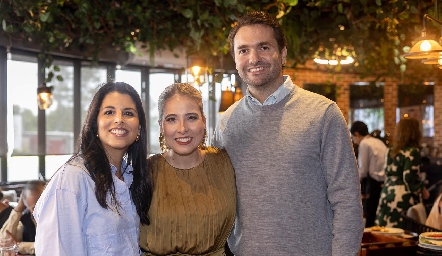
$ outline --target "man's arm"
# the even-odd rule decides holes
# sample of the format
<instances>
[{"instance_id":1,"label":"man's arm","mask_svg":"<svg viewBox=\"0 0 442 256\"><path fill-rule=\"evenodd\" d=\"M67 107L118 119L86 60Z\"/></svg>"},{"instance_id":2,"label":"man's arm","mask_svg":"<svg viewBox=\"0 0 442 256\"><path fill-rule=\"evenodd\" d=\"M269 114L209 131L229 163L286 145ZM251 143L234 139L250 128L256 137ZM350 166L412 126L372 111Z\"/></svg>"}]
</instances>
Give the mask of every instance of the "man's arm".
<instances>
[{"instance_id":1,"label":"man's arm","mask_svg":"<svg viewBox=\"0 0 442 256\"><path fill-rule=\"evenodd\" d=\"M327 193L333 214L333 221L332 225L333 229L332 252L333 256L350 255L354 256L358 254L363 232L363 219L362 206L360 196L360 185L355 157L352 146L349 132L342 114L337 106L333 104L327 110L324 116L321 151L322 153L322 162L327 183Z\"/></svg>"}]
</instances>

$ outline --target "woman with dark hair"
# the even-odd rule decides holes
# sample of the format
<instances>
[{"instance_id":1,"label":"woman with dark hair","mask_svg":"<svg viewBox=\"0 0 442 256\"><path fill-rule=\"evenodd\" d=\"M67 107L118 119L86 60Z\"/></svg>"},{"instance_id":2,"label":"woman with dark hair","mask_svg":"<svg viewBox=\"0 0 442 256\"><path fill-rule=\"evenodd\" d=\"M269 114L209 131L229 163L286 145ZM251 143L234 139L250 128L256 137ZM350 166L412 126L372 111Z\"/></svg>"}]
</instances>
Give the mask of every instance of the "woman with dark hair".
<instances>
[{"instance_id":1,"label":"woman with dark hair","mask_svg":"<svg viewBox=\"0 0 442 256\"><path fill-rule=\"evenodd\" d=\"M391 227L403 228L403 222L402 213L406 213L409 208L419 203L421 195L423 199L427 199L429 194L420 178L420 160L419 143L421 138L420 125L419 121L413 118L402 118L396 126L395 134L395 138L393 142L393 146L389 151L387 155L387 161L385 171L386 176L382 190L377 211L376 221L376 225Z\"/></svg>"},{"instance_id":2,"label":"woman with dark hair","mask_svg":"<svg viewBox=\"0 0 442 256\"><path fill-rule=\"evenodd\" d=\"M236 196L234 172L232 165L226 151L212 147L205 146L206 128L206 119L204 115L201 93L191 85L186 83L176 83L166 88L160 96L158 104L160 133L160 145L163 153L152 156L148 159L148 170L151 176L153 191L152 202L148 215L152 225L142 225L140 235L140 247L145 255L206 255L217 256L225 255L225 244L235 221L236 203Z\"/></svg>"},{"instance_id":3,"label":"woman with dark hair","mask_svg":"<svg viewBox=\"0 0 442 256\"><path fill-rule=\"evenodd\" d=\"M151 198L151 190L147 174L147 146L146 121L141 99L132 86L121 82L103 84L95 95L90 105L87 117L82 130L78 152L72 157L54 174L40 198L35 208L34 216L37 222L36 247L36 255L139 255L138 239L140 222L147 225L149 221L147 214Z\"/></svg>"}]
</instances>

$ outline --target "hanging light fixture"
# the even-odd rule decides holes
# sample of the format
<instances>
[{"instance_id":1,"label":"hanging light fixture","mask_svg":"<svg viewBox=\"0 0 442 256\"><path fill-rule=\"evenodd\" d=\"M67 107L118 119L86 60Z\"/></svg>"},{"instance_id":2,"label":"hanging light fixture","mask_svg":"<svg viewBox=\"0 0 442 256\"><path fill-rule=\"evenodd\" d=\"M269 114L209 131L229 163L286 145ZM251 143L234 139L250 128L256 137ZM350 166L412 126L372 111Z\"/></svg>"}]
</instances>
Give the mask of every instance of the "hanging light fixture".
<instances>
[{"instance_id":1,"label":"hanging light fixture","mask_svg":"<svg viewBox=\"0 0 442 256\"><path fill-rule=\"evenodd\" d=\"M53 86L49 86L49 87L44 83L43 85L37 88L37 98L38 106L40 110L45 110L51 106L52 105L53 97L52 93L53 89Z\"/></svg>"},{"instance_id":2,"label":"hanging light fixture","mask_svg":"<svg viewBox=\"0 0 442 256\"><path fill-rule=\"evenodd\" d=\"M188 71L192 76L194 80L195 85L196 85L200 86L204 84L205 80L206 72L207 68L207 64L205 59L201 57L197 56L188 56L187 59L187 63Z\"/></svg>"},{"instance_id":3,"label":"hanging light fixture","mask_svg":"<svg viewBox=\"0 0 442 256\"><path fill-rule=\"evenodd\" d=\"M423 17L423 26L420 40L411 48L409 52L402 56L408 59L432 59L436 58L437 59L441 57L442 49L440 42L442 42L442 35L439 39L439 43L432 39L426 36L426 19L430 20L442 26L442 23L439 19L438 6L438 0L435 0L435 7L437 14L437 18L434 18L426 14ZM428 64L433 63L429 61L423 64ZM442 28L441 31L442 34Z\"/></svg>"}]
</instances>

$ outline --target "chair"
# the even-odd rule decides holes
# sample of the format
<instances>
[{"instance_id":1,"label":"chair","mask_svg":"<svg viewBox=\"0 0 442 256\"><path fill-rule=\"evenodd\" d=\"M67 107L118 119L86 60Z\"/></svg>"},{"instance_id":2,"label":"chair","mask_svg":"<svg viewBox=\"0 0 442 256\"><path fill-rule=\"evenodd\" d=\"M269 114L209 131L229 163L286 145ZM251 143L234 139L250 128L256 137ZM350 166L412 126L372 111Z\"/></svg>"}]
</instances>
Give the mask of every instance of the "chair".
<instances>
[{"instance_id":1,"label":"chair","mask_svg":"<svg viewBox=\"0 0 442 256\"><path fill-rule=\"evenodd\" d=\"M2 191L3 195L3 199L7 199L11 202L16 202L18 201L17 196L17 194L15 190L4 190Z\"/></svg>"},{"instance_id":2,"label":"chair","mask_svg":"<svg viewBox=\"0 0 442 256\"><path fill-rule=\"evenodd\" d=\"M411 218L416 221L422 224L424 224L426 223L427 215L425 207L422 202L417 204L409 208L406 213L406 216Z\"/></svg>"},{"instance_id":3,"label":"chair","mask_svg":"<svg viewBox=\"0 0 442 256\"><path fill-rule=\"evenodd\" d=\"M418 235L425 232L442 232L442 231L426 225L412 218L407 216L406 214L402 213L403 220L404 226L404 230L414 232L418 234Z\"/></svg>"}]
</instances>

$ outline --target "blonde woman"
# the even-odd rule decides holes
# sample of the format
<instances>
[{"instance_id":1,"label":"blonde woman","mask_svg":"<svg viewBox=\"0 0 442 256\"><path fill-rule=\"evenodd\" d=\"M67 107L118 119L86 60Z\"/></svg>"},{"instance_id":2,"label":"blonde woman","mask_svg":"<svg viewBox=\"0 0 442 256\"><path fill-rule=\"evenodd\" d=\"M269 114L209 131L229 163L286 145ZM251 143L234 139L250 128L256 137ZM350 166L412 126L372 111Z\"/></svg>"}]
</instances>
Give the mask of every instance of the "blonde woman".
<instances>
[{"instance_id":1,"label":"blonde woman","mask_svg":"<svg viewBox=\"0 0 442 256\"><path fill-rule=\"evenodd\" d=\"M140 242L140 248L145 255L225 255L225 244L234 223L236 207L236 196L234 171L226 151L204 145L206 134L206 120L203 110L202 98L200 92L190 84L176 83L166 88L159 97L159 109L160 143L163 153L152 156L148 159L148 168L151 178L153 190L152 202L148 214L151 225L141 225Z\"/></svg>"}]
</instances>

